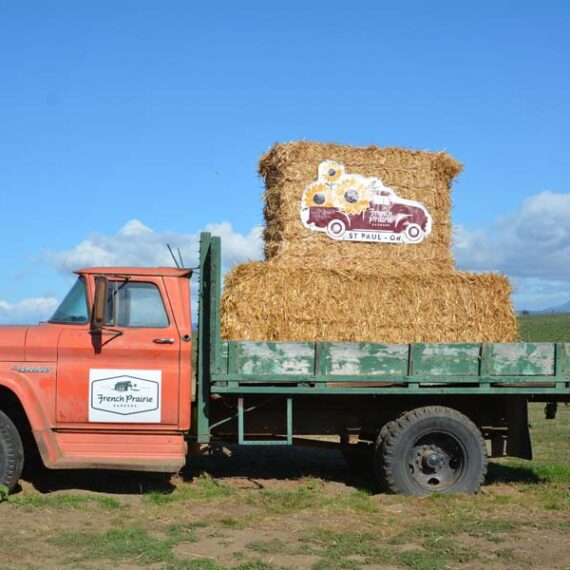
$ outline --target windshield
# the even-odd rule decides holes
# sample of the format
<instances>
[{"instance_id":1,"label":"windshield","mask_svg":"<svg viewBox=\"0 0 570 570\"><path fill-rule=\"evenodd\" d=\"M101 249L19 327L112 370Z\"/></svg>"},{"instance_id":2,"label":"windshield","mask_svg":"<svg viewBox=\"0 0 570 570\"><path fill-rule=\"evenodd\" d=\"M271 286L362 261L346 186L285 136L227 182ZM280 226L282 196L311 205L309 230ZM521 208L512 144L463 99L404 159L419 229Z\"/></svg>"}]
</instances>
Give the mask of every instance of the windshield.
<instances>
[{"instance_id":1,"label":"windshield","mask_svg":"<svg viewBox=\"0 0 570 570\"><path fill-rule=\"evenodd\" d=\"M84 278L79 278L68 293L55 312L49 322L54 323L63 323L82 324L88 322L88 310L86 298L86 288Z\"/></svg>"}]
</instances>

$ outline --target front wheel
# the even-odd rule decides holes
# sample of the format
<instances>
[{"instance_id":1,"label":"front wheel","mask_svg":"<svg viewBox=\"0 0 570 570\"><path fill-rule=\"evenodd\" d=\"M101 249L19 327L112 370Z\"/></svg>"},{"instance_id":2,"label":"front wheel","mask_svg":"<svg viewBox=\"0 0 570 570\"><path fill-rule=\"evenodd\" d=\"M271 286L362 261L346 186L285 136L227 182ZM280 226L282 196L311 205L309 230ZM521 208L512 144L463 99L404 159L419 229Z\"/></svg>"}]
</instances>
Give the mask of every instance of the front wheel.
<instances>
[{"instance_id":1,"label":"front wheel","mask_svg":"<svg viewBox=\"0 0 570 570\"><path fill-rule=\"evenodd\" d=\"M481 432L471 420L457 411L450 408L439 406L427 406L407 412L398 419L387 424L381 431L375 446L375 475L389 492L413 495L425 495L433 493L477 493L485 477L487 469L487 458L485 445Z\"/></svg>"},{"instance_id":2,"label":"front wheel","mask_svg":"<svg viewBox=\"0 0 570 570\"><path fill-rule=\"evenodd\" d=\"M424 233L421 227L417 223L412 223L407 226L405 230L405 234L408 242L413 243L417 243L423 240L424 236Z\"/></svg>"},{"instance_id":3,"label":"front wheel","mask_svg":"<svg viewBox=\"0 0 570 570\"><path fill-rule=\"evenodd\" d=\"M11 490L15 487L20 477L23 468L24 454L22 442L18 431L8 416L0 410L0 484Z\"/></svg>"}]
</instances>

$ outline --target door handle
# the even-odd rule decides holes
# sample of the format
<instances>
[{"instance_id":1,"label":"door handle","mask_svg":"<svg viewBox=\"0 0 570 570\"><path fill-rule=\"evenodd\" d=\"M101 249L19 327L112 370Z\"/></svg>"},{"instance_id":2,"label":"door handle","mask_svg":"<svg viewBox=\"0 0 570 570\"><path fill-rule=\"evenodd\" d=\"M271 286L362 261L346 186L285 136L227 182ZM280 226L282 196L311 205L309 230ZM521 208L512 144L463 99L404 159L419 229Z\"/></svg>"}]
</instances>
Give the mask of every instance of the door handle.
<instances>
[{"instance_id":1,"label":"door handle","mask_svg":"<svg viewBox=\"0 0 570 570\"><path fill-rule=\"evenodd\" d=\"M174 339L172 338L156 338L152 340L154 341L153 342L157 344L174 344Z\"/></svg>"}]
</instances>

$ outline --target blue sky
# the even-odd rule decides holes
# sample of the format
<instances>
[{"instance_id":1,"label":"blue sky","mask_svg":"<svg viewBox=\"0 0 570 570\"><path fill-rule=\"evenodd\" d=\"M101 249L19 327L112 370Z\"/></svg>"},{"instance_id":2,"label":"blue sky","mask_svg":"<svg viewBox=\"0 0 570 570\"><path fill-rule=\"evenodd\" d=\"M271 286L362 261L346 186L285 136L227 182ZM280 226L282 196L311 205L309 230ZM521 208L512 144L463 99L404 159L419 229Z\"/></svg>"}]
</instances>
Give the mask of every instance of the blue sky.
<instances>
[{"instance_id":1,"label":"blue sky","mask_svg":"<svg viewBox=\"0 0 570 570\"><path fill-rule=\"evenodd\" d=\"M103 260L153 262L162 259L155 251L167 237L182 244L190 257L196 233L210 223L231 223L223 229L237 244L227 262L237 262L256 251L261 214L262 183L255 173L259 156L275 142L302 139L358 145L375 144L447 151L466 165L454 188L453 220L458 228L457 257L461 268L506 271L516 283L518 307L538 308L570 299L570 269L559 270L570 250L570 172L568 168L570 120L570 38L567 32L569 2L292 2L99 1L95 2L0 0L0 203L3 214L0 237L3 277L0 283L0 320L31 319L64 295L73 263ZM529 248L533 250L535 268L527 266ZM136 243L149 245L137 253Z\"/></svg>"}]
</instances>

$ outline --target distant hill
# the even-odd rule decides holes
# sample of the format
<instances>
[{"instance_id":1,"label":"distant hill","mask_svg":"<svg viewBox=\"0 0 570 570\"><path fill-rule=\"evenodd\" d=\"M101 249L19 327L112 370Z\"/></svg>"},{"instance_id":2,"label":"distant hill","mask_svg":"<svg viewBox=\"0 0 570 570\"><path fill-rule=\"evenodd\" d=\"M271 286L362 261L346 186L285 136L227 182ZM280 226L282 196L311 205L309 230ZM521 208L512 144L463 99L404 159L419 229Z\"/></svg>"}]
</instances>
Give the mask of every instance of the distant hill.
<instances>
[{"instance_id":1,"label":"distant hill","mask_svg":"<svg viewBox=\"0 0 570 570\"><path fill-rule=\"evenodd\" d=\"M547 308L539 311L533 311L534 313L538 313L542 314L547 313L566 313L570 312L570 301L569 301L565 303L564 304L552 307Z\"/></svg>"}]
</instances>

